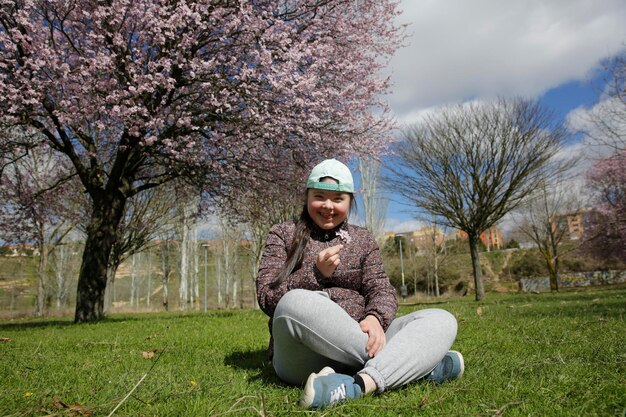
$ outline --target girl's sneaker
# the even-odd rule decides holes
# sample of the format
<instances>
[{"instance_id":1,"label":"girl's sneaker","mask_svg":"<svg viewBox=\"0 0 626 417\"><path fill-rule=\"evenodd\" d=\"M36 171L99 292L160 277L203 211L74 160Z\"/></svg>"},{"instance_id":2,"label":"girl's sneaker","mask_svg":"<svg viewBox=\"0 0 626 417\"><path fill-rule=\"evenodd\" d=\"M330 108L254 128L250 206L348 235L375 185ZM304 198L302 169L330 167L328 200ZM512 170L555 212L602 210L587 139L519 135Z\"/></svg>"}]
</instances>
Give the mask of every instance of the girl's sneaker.
<instances>
[{"instance_id":1,"label":"girl's sneaker","mask_svg":"<svg viewBox=\"0 0 626 417\"><path fill-rule=\"evenodd\" d=\"M448 351L447 353L438 365L424 379L428 381L432 381L438 383L442 383L446 381L460 378L464 372L464 360L462 354L457 351Z\"/></svg>"},{"instance_id":2,"label":"girl's sneaker","mask_svg":"<svg viewBox=\"0 0 626 417\"><path fill-rule=\"evenodd\" d=\"M335 373L333 369L329 367L325 367L320 372L311 374L308 378L304 388L300 403L301 407L312 408L323 408L339 402L354 398L358 398L362 396L362 390L354 381L353 377L347 375Z\"/></svg>"}]
</instances>

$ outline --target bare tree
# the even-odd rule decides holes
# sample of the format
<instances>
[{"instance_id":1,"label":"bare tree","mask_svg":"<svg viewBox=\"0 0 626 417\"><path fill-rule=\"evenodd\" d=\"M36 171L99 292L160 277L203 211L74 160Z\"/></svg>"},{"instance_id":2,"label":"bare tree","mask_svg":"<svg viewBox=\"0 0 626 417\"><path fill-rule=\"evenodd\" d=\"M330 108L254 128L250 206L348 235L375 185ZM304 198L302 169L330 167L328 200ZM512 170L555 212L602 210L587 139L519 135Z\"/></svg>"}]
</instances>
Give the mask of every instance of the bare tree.
<instances>
[{"instance_id":1,"label":"bare tree","mask_svg":"<svg viewBox=\"0 0 626 417\"><path fill-rule=\"evenodd\" d=\"M51 289L55 296L56 306L57 309L67 307L68 300L70 292L70 287L74 278L78 278L78 269L80 265L80 254L82 251L82 243L69 241L61 243L51 255L50 260L50 266L54 279L51 283Z\"/></svg>"},{"instance_id":2,"label":"bare tree","mask_svg":"<svg viewBox=\"0 0 626 417\"><path fill-rule=\"evenodd\" d=\"M169 311L169 284L171 276L173 272L173 265L174 261L172 258L174 255L173 249L174 243L174 233L171 229L170 231L165 232L159 246L161 257L162 278L163 294L162 303L165 311Z\"/></svg>"},{"instance_id":3,"label":"bare tree","mask_svg":"<svg viewBox=\"0 0 626 417\"><path fill-rule=\"evenodd\" d=\"M155 242L158 237L163 235L175 223L181 214L177 206L183 201L188 201L191 197L189 190L177 182L158 188L147 190L130 198L126 206L124 215L119 225L115 242L112 246L107 273L108 282L105 292L105 309L109 309L115 297L115 275L120 265L135 253L140 253L150 248ZM82 227L85 231L91 209L83 208L84 213L81 217L85 220ZM88 207L90 203L86 199L82 202L83 206Z\"/></svg>"},{"instance_id":4,"label":"bare tree","mask_svg":"<svg viewBox=\"0 0 626 417\"><path fill-rule=\"evenodd\" d=\"M396 145L394 162L389 165L388 184L419 211L436 216L441 224L459 229L468 234L477 300L484 299L484 293L478 248L481 233L492 226L506 214L522 204L526 198L545 179L562 170L565 163L555 158L567 137L565 130L546 109L537 102L521 99L502 99L489 103L475 102L447 107L409 128L405 133L405 140Z\"/></svg>"},{"instance_id":5,"label":"bare tree","mask_svg":"<svg viewBox=\"0 0 626 417\"><path fill-rule=\"evenodd\" d=\"M149 248L146 252L147 260L147 289L146 304L149 308L151 304L152 280L152 252Z\"/></svg>"},{"instance_id":6,"label":"bare tree","mask_svg":"<svg viewBox=\"0 0 626 417\"><path fill-rule=\"evenodd\" d=\"M286 161L281 177L264 187L251 188L239 187L213 201L220 218L226 218L232 224L243 224L247 226L246 234L250 242L249 250L252 260L250 264L253 288L264 244L270 228L275 224L298 217L304 204L304 188L303 184L313 162L297 161L290 157ZM253 290L253 296L256 304L256 292ZM221 287L218 287L219 293L218 299L221 295ZM217 268L221 268L219 261Z\"/></svg>"},{"instance_id":7,"label":"bare tree","mask_svg":"<svg viewBox=\"0 0 626 417\"><path fill-rule=\"evenodd\" d=\"M185 204L181 209L183 214L181 218L179 233L181 241L180 247L179 292L179 307L184 310L188 307L193 308L194 303L197 299L194 287L197 280L197 270L194 265L195 254L197 247L197 211L195 205Z\"/></svg>"},{"instance_id":8,"label":"bare tree","mask_svg":"<svg viewBox=\"0 0 626 417\"><path fill-rule=\"evenodd\" d=\"M608 60L605 66L607 77L604 81L603 90L600 101L591 109L583 112L582 124L580 128L587 137L587 141L592 145L598 145L608 147L618 151L626 148L626 49L622 53Z\"/></svg>"},{"instance_id":9,"label":"bare tree","mask_svg":"<svg viewBox=\"0 0 626 417\"><path fill-rule=\"evenodd\" d=\"M429 241L426 247L426 254L428 258L429 274L428 284L431 285L435 296L440 297L439 278L440 269L447 257L445 242L445 232L442 232L436 220L436 216L433 216L432 225L429 229Z\"/></svg>"},{"instance_id":10,"label":"bare tree","mask_svg":"<svg viewBox=\"0 0 626 417\"><path fill-rule=\"evenodd\" d=\"M384 236L385 219L388 205L388 201L379 195L378 186L380 178L380 172L381 166L380 162L372 157L364 157L359 159L359 169L361 180L362 195L365 226L379 243Z\"/></svg>"},{"instance_id":11,"label":"bare tree","mask_svg":"<svg viewBox=\"0 0 626 417\"><path fill-rule=\"evenodd\" d=\"M74 228L76 224L69 202L75 194L71 176L67 175L67 167L53 150L39 146L30 148L27 152L5 152L0 159L7 162L2 167L0 179L0 237L6 242L33 242L39 250L39 260L38 264L35 315L39 317L44 315L45 300L49 294L47 288L48 260L54 251ZM23 132L16 130L6 134L16 137L29 136Z\"/></svg>"},{"instance_id":12,"label":"bare tree","mask_svg":"<svg viewBox=\"0 0 626 417\"><path fill-rule=\"evenodd\" d=\"M133 305L137 307L139 306L139 277L138 277L140 269L141 255L140 253L133 253L131 257L131 274L130 295L129 304L132 308Z\"/></svg>"},{"instance_id":13,"label":"bare tree","mask_svg":"<svg viewBox=\"0 0 626 417\"><path fill-rule=\"evenodd\" d=\"M572 189L570 184L550 184L542 183L525 206L520 208L514 216L519 231L534 243L543 257L549 274L551 291L558 291L559 260L567 251L563 249L562 243L570 237L567 217L579 214L581 208L580 193Z\"/></svg>"},{"instance_id":14,"label":"bare tree","mask_svg":"<svg viewBox=\"0 0 626 417\"><path fill-rule=\"evenodd\" d=\"M239 282L237 270L238 262L238 250L242 234L240 229L226 218L222 218L219 223L220 229L221 250L217 261L218 265L218 273L216 277L218 286L218 304L221 304L223 299L226 308L236 306L238 299L238 282Z\"/></svg>"}]
</instances>

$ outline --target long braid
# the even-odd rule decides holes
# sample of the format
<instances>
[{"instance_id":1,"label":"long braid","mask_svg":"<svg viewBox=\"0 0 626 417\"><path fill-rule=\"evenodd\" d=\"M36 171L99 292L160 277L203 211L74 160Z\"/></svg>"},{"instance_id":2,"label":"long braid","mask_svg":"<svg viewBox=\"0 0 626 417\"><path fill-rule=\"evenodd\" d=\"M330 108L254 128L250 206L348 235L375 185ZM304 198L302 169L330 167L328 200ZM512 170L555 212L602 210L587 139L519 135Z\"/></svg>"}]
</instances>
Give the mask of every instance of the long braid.
<instances>
[{"instance_id":1,"label":"long braid","mask_svg":"<svg viewBox=\"0 0 626 417\"><path fill-rule=\"evenodd\" d=\"M310 238L311 226L312 220L309 215L306 204L305 205L295 228L294 239L288 251L286 260L283 268L278 274L275 280L270 284L270 288L274 289L280 285L292 272L302 264L304 257L306 248Z\"/></svg>"}]
</instances>

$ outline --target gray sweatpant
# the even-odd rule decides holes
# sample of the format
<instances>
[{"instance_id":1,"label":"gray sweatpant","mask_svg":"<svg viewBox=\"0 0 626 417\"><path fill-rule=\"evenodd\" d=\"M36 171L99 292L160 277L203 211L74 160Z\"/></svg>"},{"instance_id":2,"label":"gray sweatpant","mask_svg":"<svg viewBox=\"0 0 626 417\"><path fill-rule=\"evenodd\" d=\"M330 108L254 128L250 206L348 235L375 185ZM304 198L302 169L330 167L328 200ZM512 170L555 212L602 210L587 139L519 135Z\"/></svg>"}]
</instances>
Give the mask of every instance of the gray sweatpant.
<instances>
[{"instance_id":1,"label":"gray sweatpant","mask_svg":"<svg viewBox=\"0 0 626 417\"><path fill-rule=\"evenodd\" d=\"M386 346L372 359L364 350L369 336L361 330L358 322L353 319L324 292L296 289L288 292L280 299L274 314L273 326L274 346L273 366L278 377L289 384L303 384L312 372L317 372L325 366L330 366L337 372L352 375L358 372L367 373L375 382L379 391L399 387L425 376L440 362L452 345L457 334L457 322L453 315L442 309L424 309L395 319L386 331Z\"/></svg>"}]
</instances>

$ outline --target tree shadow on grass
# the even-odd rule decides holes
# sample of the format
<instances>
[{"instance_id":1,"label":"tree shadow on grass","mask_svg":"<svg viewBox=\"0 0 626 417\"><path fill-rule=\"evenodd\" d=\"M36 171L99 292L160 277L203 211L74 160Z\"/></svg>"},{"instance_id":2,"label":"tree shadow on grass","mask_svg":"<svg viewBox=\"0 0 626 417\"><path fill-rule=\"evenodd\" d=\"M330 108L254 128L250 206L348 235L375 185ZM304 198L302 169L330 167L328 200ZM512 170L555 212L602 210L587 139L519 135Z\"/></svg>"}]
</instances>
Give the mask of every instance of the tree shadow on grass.
<instances>
[{"instance_id":1,"label":"tree shadow on grass","mask_svg":"<svg viewBox=\"0 0 626 417\"><path fill-rule=\"evenodd\" d=\"M171 320L196 319L227 319L233 317L237 313L230 311L211 311L207 313L200 313L196 311L189 313L166 312L148 313L116 313L106 316L100 320L92 323L74 323L73 317L67 317L66 319L36 318L29 317L12 319L6 322L0 322L0 330L22 330L52 327L81 326L88 326L96 324L109 323L120 323L138 321L146 319Z\"/></svg>"},{"instance_id":2,"label":"tree shadow on grass","mask_svg":"<svg viewBox=\"0 0 626 417\"><path fill-rule=\"evenodd\" d=\"M122 316L113 317L107 316L99 321L91 323L75 323L73 318L61 319L35 319L31 318L23 319L18 319L15 321L0 323L0 330L17 330L15 331L41 328L56 327L65 327L74 326L78 327L83 326L88 326L105 323L111 323L133 321L141 320L138 317Z\"/></svg>"},{"instance_id":3,"label":"tree shadow on grass","mask_svg":"<svg viewBox=\"0 0 626 417\"><path fill-rule=\"evenodd\" d=\"M226 356L224 360L225 365L232 367L239 370L256 372L255 373L249 380L254 381L260 380L265 383L284 385L284 383L276 376L272 365L268 357L267 350L265 349L259 349L261 350L247 351L243 351L233 352Z\"/></svg>"},{"instance_id":4,"label":"tree shadow on grass","mask_svg":"<svg viewBox=\"0 0 626 417\"><path fill-rule=\"evenodd\" d=\"M18 331L38 328L55 327L61 327L74 325L73 320L39 320L35 321L19 322L4 323L0 323L0 330L14 330Z\"/></svg>"}]
</instances>

